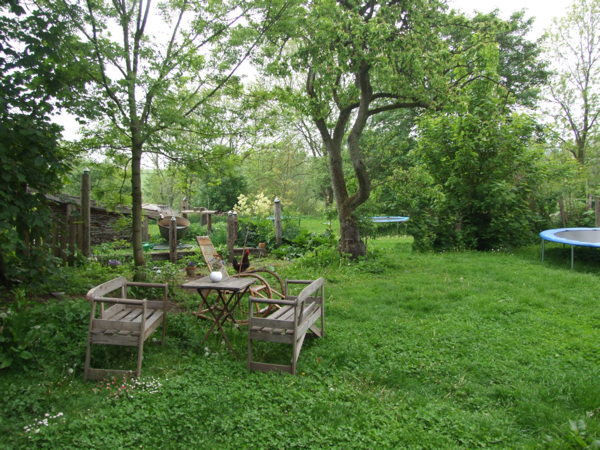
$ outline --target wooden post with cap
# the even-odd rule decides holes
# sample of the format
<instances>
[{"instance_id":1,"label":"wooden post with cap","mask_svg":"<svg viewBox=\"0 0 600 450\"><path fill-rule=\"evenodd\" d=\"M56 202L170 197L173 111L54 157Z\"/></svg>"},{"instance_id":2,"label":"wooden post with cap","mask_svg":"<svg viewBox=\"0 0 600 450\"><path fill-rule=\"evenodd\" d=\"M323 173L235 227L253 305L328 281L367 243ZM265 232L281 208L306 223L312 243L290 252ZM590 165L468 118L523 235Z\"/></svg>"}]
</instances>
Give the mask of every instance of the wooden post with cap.
<instances>
[{"instance_id":1,"label":"wooden post with cap","mask_svg":"<svg viewBox=\"0 0 600 450\"><path fill-rule=\"evenodd\" d=\"M274 199L274 218L275 224L276 246L279 247L282 245L282 224L281 207L281 203L279 198Z\"/></svg>"},{"instance_id":2,"label":"wooden post with cap","mask_svg":"<svg viewBox=\"0 0 600 450\"><path fill-rule=\"evenodd\" d=\"M229 255L228 258L228 262L231 263L233 262L235 242L237 241L238 235L238 217L237 212L233 211L229 211L227 218L227 246Z\"/></svg>"},{"instance_id":3,"label":"wooden post with cap","mask_svg":"<svg viewBox=\"0 0 600 450\"><path fill-rule=\"evenodd\" d=\"M177 225L175 216L172 216L169 227L169 244L170 258L170 262L174 264L177 263Z\"/></svg>"},{"instance_id":4,"label":"wooden post with cap","mask_svg":"<svg viewBox=\"0 0 600 450\"><path fill-rule=\"evenodd\" d=\"M89 168L85 168L81 178L81 217L83 224L82 252L86 257L90 257L91 253L90 231L91 227L90 225L91 213L91 191L90 172Z\"/></svg>"}]
</instances>

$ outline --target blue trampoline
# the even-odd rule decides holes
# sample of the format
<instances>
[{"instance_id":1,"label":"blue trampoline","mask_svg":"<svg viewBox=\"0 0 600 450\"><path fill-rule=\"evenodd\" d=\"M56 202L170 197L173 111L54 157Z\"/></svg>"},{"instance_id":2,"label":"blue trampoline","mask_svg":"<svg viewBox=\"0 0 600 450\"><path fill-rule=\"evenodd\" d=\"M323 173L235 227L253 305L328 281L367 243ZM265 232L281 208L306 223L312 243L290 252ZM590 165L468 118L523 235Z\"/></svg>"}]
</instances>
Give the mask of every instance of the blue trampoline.
<instances>
[{"instance_id":1,"label":"blue trampoline","mask_svg":"<svg viewBox=\"0 0 600 450\"><path fill-rule=\"evenodd\" d=\"M384 223L405 222L409 220L409 217L397 216L375 216L370 219L375 223Z\"/></svg>"},{"instance_id":2,"label":"blue trampoline","mask_svg":"<svg viewBox=\"0 0 600 450\"><path fill-rule=\"evenodd\" d=\"M577 246L600 248L600 228L561 228L542 231L539 235L542 239L542 262L544 262L545 246L545 241L549 241L569 245L572 247L571 256L571 268L574 268L574 247Z\"/></svg>"}]
</instances>

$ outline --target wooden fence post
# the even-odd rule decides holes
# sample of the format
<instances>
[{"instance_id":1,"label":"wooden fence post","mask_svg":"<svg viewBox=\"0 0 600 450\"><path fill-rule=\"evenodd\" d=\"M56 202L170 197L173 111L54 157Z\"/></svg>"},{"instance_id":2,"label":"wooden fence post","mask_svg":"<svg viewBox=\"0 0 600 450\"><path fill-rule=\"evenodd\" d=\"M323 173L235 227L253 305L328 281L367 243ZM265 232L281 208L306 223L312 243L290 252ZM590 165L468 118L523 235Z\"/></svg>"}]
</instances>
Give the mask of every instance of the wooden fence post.
<instances>
[{"instance_id":1,"label":"wooden fence post","mask_svg":"<svg viewBox=\"0 0 600 450\"><path fill-rule=\"evenodd\" d=\"M600 204L599 202L600 198L597 196L595 196L595 225L596 227L600 227Z\"/></svg>"},{"instance_id":2,"label":"wooden fence post","mask_svg":"<svg viewBox=\"0 0 600 450\"><path fill-rule=\"evenodd\" d=\"M187 213L183 213L183 211L188 210L189 210L189 204L186 196L182 199L181 206L182 216L184 219L188 219L188 215Z\"/></svg>"},{"instance_id":3,"label":"wooden fence post","mask_svg":"<svg viewBox=\"0 0 600 450\"><path fill-rule=\"evenodd\" d=\"M80 207L79 213L79 217L77 221L77 247L80 252L84 251L83 250L83 222L81 213L81 209Z\"/></svg>"},{"instance_id":4,"label":"wooden fence post","mask_svg":"<svg viewBox=\"0 0 600 450\"><path fill-rule=\"evenodd\" d=\"M149 220L147 215L144 215L144 217L142 227L142 241L146 243L149 239Z\"/></svg>"},{"instance_id":5,"label":"wooden fence post","mask_svg":"<svg viewBox=\"0 0 600 450\"><path fill-rule=\"evenodd\" d=\"M207 231L207 235L210 235L212 231L212 214L208 213L210 214L206 214L207 218L206 219Z\"/></svg>"},{"instance_id":6,"label":"wooden fence post","mask_svg":"<svg viewBox=\"0 0 600 450\"><path fill-rule=\"evenodd\" d=\"M90 171L86 168L81 178L81 219L83 223L82 253L87 257L90 257L91 253L90 234L90 218L91 194Z\"/></svg>"},{"instance_id":7,"label":"wooden fence post","mask_svg":"<svg viewBox=\"0 0 600 450\"><path fill-rule=\"evenodd\" d=\"M64 210L65 214L63 219L61 223L60 232L60 256L62 260L64 265L66 266L68 262L68 255L67 253L69 241L69 224L71 213L71 205L66 203Z\"/></svg>"},{"instance_id":8,"label":"wooden fence post","mask_svg":"<svg viewBox=\"0 0 600 450\"><path fill-rule=\"evenodd\" d=\"M227 246L229 255L228 258L229 263L232 263L234 255L234 249L236 240L237 242L238 232L238 217L237 212L228 211L227 220Z\"/></svg>"},{"instance_id":9,"label":"wooden fence post","mask_svg":"<svg viewBox=\"0 0 600 450\"><path fill-rule=\"evenodd\" d=\"M275 226L276 246L279 247L282 245L282 224L281 207L281 203L279 198L274 199L274 216Z\"/></svg>"},{"instance_id":10,"label":"wooden fence post","mask_svg":"<svg viewBox=\"0 0 600 450\"><path fill-rule=\"evenodd\" d=\"M51 244L51 252L53 256L58 257L59 255L59 248L58 244L59 238L59 232L60 216L56 215L53 215L52 229Z\"/></svg>"},{"instance_id":11,"label":"wooden fence post","mask_svg":"<svg viewBox=\"0 0 600 450\"><path fill-rule=\"evenodd\" d=\"M75 216L71 214L69 216L69 249L68 262L69 266L74 266L75 260L76 236L76 231ZM71 210L74 208L71 204Z\"/></svg>"},{"instance_id":12,"label":"wooden fence post","mask_svg":"<svg viewBox=\"0 0 600 450\"><path fill-rule=\"evenodd\" d=\"M200 214L200 226L208 225L207 224L207 215L205 214ZM199 208L200 212L205 211L208 209L204 207L201 207Z\"/></svg>"},{"instance_id":13,"label":"wooden fence post","mask_svg":"<svg viewBox=\"0 0 600 450\"><path fill-rule=\"evenodd\" d=\"M558 199L560 215L562 223L562 227L565 228L566 226L566 218L565 214L563 198L561 197L558 198Z\"/></svg>"},{"instance_id":14,"label":"wooden fence post","mask_svg":"<svg viewBox=\"0 0 600 450\"><path fill-rule=\"evenodd\" d=\"M176 220L175 216L172 216L169 227L169 242L170 262L176 265L177 261L177 229Z\"/></svg>"}]
</instances>

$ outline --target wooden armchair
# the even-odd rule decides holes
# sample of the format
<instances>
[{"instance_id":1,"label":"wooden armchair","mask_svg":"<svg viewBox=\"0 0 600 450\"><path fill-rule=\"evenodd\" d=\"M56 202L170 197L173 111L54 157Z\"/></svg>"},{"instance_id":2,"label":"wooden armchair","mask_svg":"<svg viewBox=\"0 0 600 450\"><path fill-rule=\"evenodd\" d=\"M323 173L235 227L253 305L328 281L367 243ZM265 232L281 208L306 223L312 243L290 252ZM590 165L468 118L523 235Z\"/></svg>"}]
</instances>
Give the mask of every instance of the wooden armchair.
<instances>
[{"instance_id":1,"label":"wooden armchair","mask_svg":"<svg viewBox=\"0 0 600 450\"><path fill-rule=\"evenodd\" d=\"M95 287L88 292L86 297L91 303L91 308L84 375L85 379L100 379L112 376L140 377L142 364L144 342L162 323L162 345L164 345L166 325L166 313L168 305L168 284L130 282L124 277L119 277ZM137 371L95 369L90 368L91 344L119 345L124 346L138 346ZM126 299L128 286L135 286L155 288L164 288L164 299L160 301ZM120 298L104 297L107 293L120 289ZM96 303L100 303L100 318L96 318ZM104 304L113 304L108 309L104 309Z\"/></svg>"}]
</instances>

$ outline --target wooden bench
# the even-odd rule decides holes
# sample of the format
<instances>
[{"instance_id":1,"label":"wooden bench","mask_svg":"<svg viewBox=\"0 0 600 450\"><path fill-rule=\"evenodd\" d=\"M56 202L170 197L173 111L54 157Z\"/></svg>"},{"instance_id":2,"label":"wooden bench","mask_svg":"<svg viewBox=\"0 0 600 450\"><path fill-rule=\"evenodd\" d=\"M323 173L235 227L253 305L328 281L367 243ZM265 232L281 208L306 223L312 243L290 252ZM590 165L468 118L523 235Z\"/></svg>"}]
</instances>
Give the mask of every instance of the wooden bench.
<instances>
[{"instance_id":1,"label":"wooden bench","mask_svg":"<svg viewBox=\"0 0 600 450\"><path fill-rule=\"evenodd\" d=\"M165 341L166 312L168 305L168 284L130 282L124 277L119 277L95 287L88 292L86 297L91 303L91 308L84 375L85 379L101 379L111 376L140 377L143 354L143 343L162 323L162 346ZM95 369L90 368L91 344L98 344L128 346L138 346L137 371ZM164 288L164 299L159 301L127 299L127 288L133 286L156 288ZM116 290L120 290L120 298L108 297L104 296ZM100 303L100 318L96 318L96 303ZM108 309L104 309L104 303L113 304Z\"/></svg>"},{"instance_id":2,"label":"wooden bench","mask_svg":"<svg viewBox=\"0 0 600 450\"><path fill-rule=\"evenodd\" d=\"M286 280L284 291L286 295L284 300L250 297L250 308L248 342L248 370L273 371L288 372L295 376L297 361L306 335L313 337L324 337L324 279L320 278L314 281ZM292 355L291 366L261 363L252 361L252 341L265 341L292 344ZM284 306L265 318L253 316L252 303L270 303ZM291 284L303 284L307 285L298 296L287 295ZM319 329L314 323L321 318L321 328Z\"/></svg>"}]
</instances>

